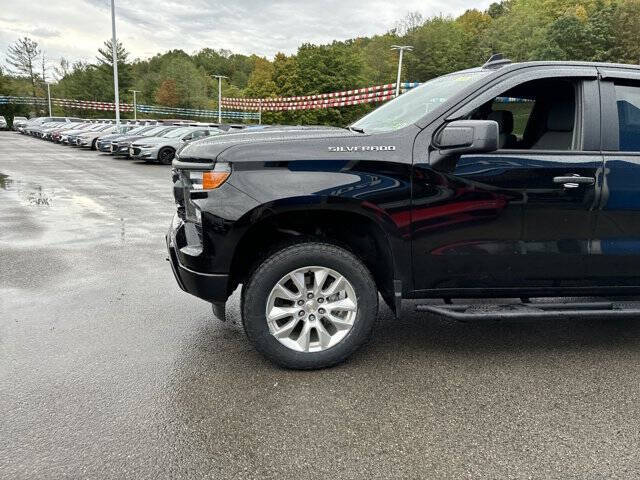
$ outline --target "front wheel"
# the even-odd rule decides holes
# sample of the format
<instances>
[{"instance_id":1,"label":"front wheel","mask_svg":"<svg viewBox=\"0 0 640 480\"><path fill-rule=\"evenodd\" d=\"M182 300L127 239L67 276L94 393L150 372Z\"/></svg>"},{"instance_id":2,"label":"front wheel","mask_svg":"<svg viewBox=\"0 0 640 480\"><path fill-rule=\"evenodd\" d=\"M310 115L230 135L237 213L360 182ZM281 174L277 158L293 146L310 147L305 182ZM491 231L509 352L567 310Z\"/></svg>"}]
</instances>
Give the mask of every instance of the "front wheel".
<instances>
[{"instance_id":1,"label":"front wheel","mask_svg":"<svg viewBox=\"0 0 640 480\"><path fill-rule=\"evenodd\" d=\"M158 159L159 163L167 165L171 164L172 161L175 155L175 153L173 149L168 147L165 147L160 150L158 154Z\"/></svg>"},{"instance_id":2,"label":"front wheel","mask_svg":"<svg viewBox=\"0 0 640 480\"><path fill-rule=\"evenodd\" d=\"M370 272L357 257L345 249L326 243L309 242L284 248L272 255L257 268L245 286L242 304L242 315L244 327L248 337L258 350L270 360L284 367L299 369L315 369L331 366L343 361L358 349L370 336L377 316L378 302L377 290Z\"/></svg>"}]
</instances>

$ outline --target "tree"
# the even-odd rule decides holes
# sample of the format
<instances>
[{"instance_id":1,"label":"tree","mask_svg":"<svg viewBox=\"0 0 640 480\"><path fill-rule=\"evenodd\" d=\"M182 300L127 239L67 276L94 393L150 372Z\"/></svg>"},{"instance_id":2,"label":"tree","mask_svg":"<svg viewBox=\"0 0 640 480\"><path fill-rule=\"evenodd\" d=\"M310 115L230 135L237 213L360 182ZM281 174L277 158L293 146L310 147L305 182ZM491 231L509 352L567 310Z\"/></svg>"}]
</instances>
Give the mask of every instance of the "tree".
<instances>
[{"instance_id":1,"label":"tree","mask_svg":"<svg viewBox=\"0 0 640 480\"><path fill-rule=\"evenodd\" d=\"M254 67L247 84L246 93L247 97L262 98L272 97L276 96L277 88L273 79L275 71L273 63L262 57L254 57Z\"/></svg>"},{"instance_id":2,"label":"tree","mask_svg":"<svg viewBox=\"0 0 640 480\"><path fill-rule=\"evenodd\" d=\"M54 76L58 81L69 75L71 66L68 60L63 57L61 57L59 62L57 66L54 66Z\"/></svg>"},{"instance_id":3,"label":"tree","mask_svg":"<svg viewBox=\"0 0 640 480\"><path fill-rule=\"evenodd\" d=\"M465 61L465 35L461 25L451 18L445 17L432 17L422 26L406 37L407 44L414 46L414 51L405 56L406 73L405 78L409 78L422 81L470 66Z\"/></svg>"},{"instance_id":4,"label":"tree","mask_svg":"<svg viewBox=\"0 0 640 480\"><path fill-rule=\"evenodd\" d=\"M491 17L495 19L505 14L507 10L506 5L505 7L505 2L502 1L498 3L495 2L491 4L488 8L486 13Z\"/></svg>"},{"instance_id":5,"label":"tree","mask_svg":"<svg viewBox=\"0 0 640 480\"><path fill-rule=\"evenodd\" d=\"M171 55L165 58L162 64L162 68L158 77L163 79L157 88L154 98L158 98L157 93L165 84L165 88L170 88L164 83L169 80L172 80L175 89L170 93L175 93L175 106L187 108L204 108L207 104L207 78L204 72L196 67L189 56L185 53L181 51L174 51Z\"/></svg>"},{"instance_id":6,"label":"tree","mask_svg":"<svg viewBox=\"0 0 640 480\"><path fill-rule=\"evenodd\" d=\"M177 89L175 80L171 79L166 79L160 86L157 90L155 95L155 99L158 104L165 106L174 107L178 106L180 102L180 98Z\"/></svg>"},{"instance_id":7,"label":"tree","mask_svg":"<svg viewBox=\"0 0 640 480\"><path fill-rule=\"evenodd\" d=\"M114 95L113 80L113 53L111 40L104 41L104 47L98 49L98 54L96 58L97 62L96 66L101 74L104 89L108 92L111 99ZM118 77L119 89L124 91L131 87L132 79L130 64L127 63L129 54L120 41L116 41L116 50L118 70Z\"/></svg>"},{"instance_id":8,"label":"tree","mask_svg":"<svg viewBox=\"0 0 640 480\"><path fill-rule=\"evenodd\" d=\"M418 28L424 24L425 20L422 14L418 11L414 11L408 13L401 19L397 21L393 30L397 35L402 36L406 35L411 32Z\"/></svg>"},{"instance_id":9,"label":"tree","mask_svg":"<svg viewBox=\"0 0 640 480\"><path fill-rule=\"evenodd\" d=\"M640 30L640 1L636 0L622 0L618 5L614 21L614 29L616 37L615 42L615 47L611 53L613 58L617 61L625 63L640 64L640 42L638 42L638 33Z\"/></svg>"},{"instance_id":10,"label":"tree","mask_svg":"<svg viewBox=\"0 0 640 480\"><path fill-rule=\"evenodd\" d=\"M17 74L26 76L30 79L32 87L32 96L36 98L36 87L37 81L36 62L41 53L41 51L38 43L25 36L24 38L18 40L12 45L8 47L7 59L7 63L14 68Z\"/></svg>"},{"instance_id":11,"label":"tree","mask_svg":"<svg viewBox=\"0 0 640 480\"><path fill-rule=\"evenodd\" d=\"M486 32L491 28L493 20L489 14L473 9L467 11L454 21L460 26L463 33L463 45L462 49L466 65L469 66L479 65L489 57L492 51L482 44L482 40Z\"/></svg>"}]
</instances>

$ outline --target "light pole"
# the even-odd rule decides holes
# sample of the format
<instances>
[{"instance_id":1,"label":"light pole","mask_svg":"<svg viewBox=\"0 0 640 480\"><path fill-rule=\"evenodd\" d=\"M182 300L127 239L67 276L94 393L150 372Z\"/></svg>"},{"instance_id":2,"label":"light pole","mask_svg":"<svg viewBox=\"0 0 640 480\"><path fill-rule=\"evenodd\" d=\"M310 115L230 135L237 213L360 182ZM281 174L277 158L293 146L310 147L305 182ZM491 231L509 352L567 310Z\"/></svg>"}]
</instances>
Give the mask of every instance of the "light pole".
<instances>
[{"instance_id":1,"label":"light pole","mask_svg":"<svg viewBox=\"0 0 640 480\"><path fill-rule=\"evenodd\" d=\"M115 6L114 4L115 0L111 0L112 31L112 54L114 82L115 108L116 122L116 126L119 127L120 123L119 97L118 84L118 75L117 58L116 37L115 14Z\"/></svg>"},{"instance_id":2,"label":"light pole","mask_svg":"<svg viewBox=\"0 0 640 480\"><path fill-rule=\"evenodd\" d=\"M221 108L222 90L221 83L223 78L228 78L227 76L219 75L213 75L211 76L218 79L218 123L221 124L222 122Z\"/></svg>"},{"instance_id":3,"label":"light pole","mask_svg":"<svg viewBox=\"0 0 640 480\"><path fill-rule=\"evenodd\" d=\"M400 93L401 69L402 69L403 53L405 51L412 51L414 46L404 45L405 46L397 45L392 45L390 49L399 51L399 59L397 75L396 87L396 91L395 96L398 97Z\"/></svg>"},{"instance_id":4,"label":"light pole","mask_svg":"<svg viewBox=\"0 0 640 480\"><path fill-rule=\"evenodd\" d=\"M135 90L131 90L129 91L133 93L133 99L134 117L134 121L138 120L137 119L137 109L136 94L142 91Z\"/></svg>"}]
</instances>

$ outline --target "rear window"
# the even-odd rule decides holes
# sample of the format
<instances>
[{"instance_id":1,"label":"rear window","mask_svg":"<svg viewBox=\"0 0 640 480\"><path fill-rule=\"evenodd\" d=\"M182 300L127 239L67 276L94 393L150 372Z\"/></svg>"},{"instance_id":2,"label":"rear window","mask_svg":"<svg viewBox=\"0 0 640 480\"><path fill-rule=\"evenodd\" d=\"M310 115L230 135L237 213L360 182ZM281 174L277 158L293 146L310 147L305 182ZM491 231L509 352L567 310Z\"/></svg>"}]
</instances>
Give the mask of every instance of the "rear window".
<instances>
[{"instance_id":1,"label":"rear window","mask_svg":"<svg viewBox=\"0 0 640 480\"><path fill-rule=\"evenodd\" d=\"M619 123L619 151L640 151L640 86L636 85L630 85L616 84L615 89Z\"/></svg>"}]
</instances>

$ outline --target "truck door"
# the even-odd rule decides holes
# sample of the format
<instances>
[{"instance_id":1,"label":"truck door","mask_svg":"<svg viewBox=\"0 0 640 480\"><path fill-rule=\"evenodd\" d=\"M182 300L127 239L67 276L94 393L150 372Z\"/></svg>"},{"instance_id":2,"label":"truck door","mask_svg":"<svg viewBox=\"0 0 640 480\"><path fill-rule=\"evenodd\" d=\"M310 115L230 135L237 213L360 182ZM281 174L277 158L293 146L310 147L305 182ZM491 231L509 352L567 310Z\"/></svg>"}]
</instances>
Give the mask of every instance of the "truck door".
<instances>
[{"instance_id":1,"label":"truck door","mask_svg":"<svg viewBox=\"0 0 640 480\"><path fill-rule=\"evenodd\" d=\"M605 164L603 193L598 211L593 248L595 254L592 276L599 287L608 287L613 291L637 290L640 285L640 72L629 69L601 69L603 151Z\"/></svg>"},{"instance_id":2,"label":"truck door","mask_svg":"<svg viewBox=\"0 0 640 480\"><path fill-rule=\"evenodd\" d=\"M464 290L463 294L482 294L487 289L519 294L528 288L531 293L558 292L590 285L589 269L596 203L598 199L598 173L602 167L599 128L599 98L596 68L581 68L573 75L550 70L531 81L531 75L523 75L524 82L512 81L506 89L494 88L474 100L451 118L494 120L500 125L499 149L491 153L462 155L453 161L449 170L415 164L413 210L413 245L414 281L417 290L445 289ZM440 208L446 220L435 226L422 204L430 205L429 193L434 187L428 177L441 178L440 183L447 185L447 198L442 198Z\"/></svg>"}]
</instances>

